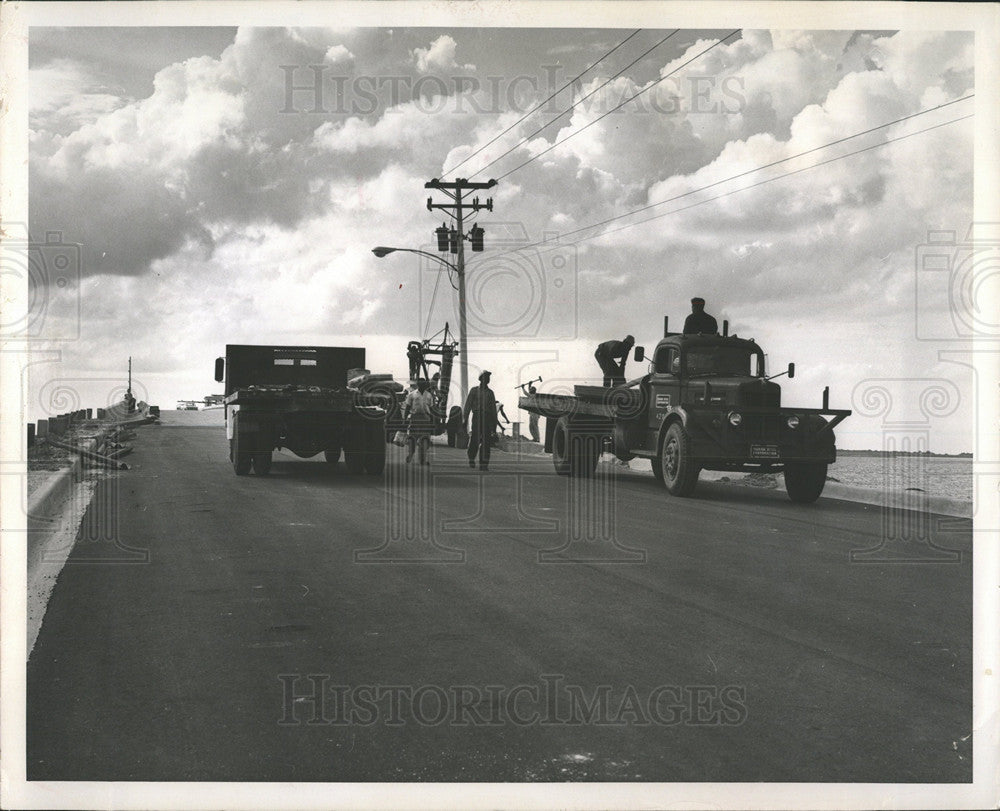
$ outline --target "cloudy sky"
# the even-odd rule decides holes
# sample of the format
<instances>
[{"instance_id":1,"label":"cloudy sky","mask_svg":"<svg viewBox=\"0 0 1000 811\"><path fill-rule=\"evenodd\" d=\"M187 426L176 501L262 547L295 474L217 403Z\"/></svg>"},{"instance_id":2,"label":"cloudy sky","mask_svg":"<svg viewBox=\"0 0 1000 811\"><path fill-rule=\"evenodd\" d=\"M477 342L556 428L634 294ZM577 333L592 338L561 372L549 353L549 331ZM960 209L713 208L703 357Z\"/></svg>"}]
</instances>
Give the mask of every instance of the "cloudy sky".
<instances>
[{"instance_id":1,"label":"cloudy sky","mask_svg":"<svg viewBox=\"0 0 1000 811\"><path fill-rule=\"evenodd\" d=\"M630 333L650 349L661 335L664 314L679 328L695 294L736 333L762 342L775 371L794 360L799 374L783 384L785 404L817 406L826 384L834 406L861 409L837 431L842 447L882 447L885 419L925 421L934 452L972 449L972 377L966 367L939 359L939 350L955 347L947 275L928 271L924 256L950 256L961 262L972 211L972 120L974 83L971 32L679 30L598 30L510 29L34 28L30 32L30 232L35 243L55 231L69 247L45 246L50 264L35 295L45 311L31 326L61 359L33 366L28 418L66 410L52 404L60 390L77 389L83 407L104 404L133 356L137 395L164 408L215 392L211 365L227 343L290 343L367 346L369 369L406 375L405 343L458 322L451 286L435 264L408 253L375 259L373 245L435 250L431 234L444 217L425 208L430 178L498 179L491 212L479 212L488 250L469 256L470 365L493 369L495 387L513 417L516 383L541 374L549 391L597 378L594 345ZM920 412L922 390L943 390L952 403ZM927 248L928 232L954 231L959 245ZM882 416L870 387L886 388L894 411ZM521 122L521 117L599 59L581 78ZM61 276L51 266L59 249L74 259ZM827 146L910 115L906 121Z\"/></svg>"}]
</instances>

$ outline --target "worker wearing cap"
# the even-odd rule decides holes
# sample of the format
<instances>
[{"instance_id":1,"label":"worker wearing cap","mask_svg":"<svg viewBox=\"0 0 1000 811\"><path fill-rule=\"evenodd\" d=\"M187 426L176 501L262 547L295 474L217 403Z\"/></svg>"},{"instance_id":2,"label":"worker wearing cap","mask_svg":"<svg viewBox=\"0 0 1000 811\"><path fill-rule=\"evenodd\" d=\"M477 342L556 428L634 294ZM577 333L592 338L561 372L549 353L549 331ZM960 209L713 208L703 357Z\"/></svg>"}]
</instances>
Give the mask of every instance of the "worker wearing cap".
<instances>
[{"instance_id":1,"label":"worker wearing cap","mask_svg":"<svg viewBox=\"0 0 1000 811\"><path fill-rule=\"evenodd\" d=\"M481 471L487 471L490 459L490 441L497 428L497 405L495 395L488 385L492 374L484 370L479 376L480 385L469 392L463 414L463 424L467 424L471 414L472 420L468 449L469 468L475 468L477 451L480 457L479 464Z\"/></svg>"},{"instance_id":2,"label":"worker wearing cap","mask_svg":"<svg viewBox=\"0 0 1000 811\"><path fill-rule=\"evenodd\" d=\"M604 376L603 384L605 387L623 384L625 380L624 369L629 354L635 342L633 335L627 335L622 341L612 340L601 343L595 352L595 356Z\"/></svg>"},{"instance_id":3,"label":"worker wearing cap","mask_svg":"<svg viewBox=\"0 0 1000 811\"><path fill-rule=\"evenodd\" d=\"M708 334L712 335L717 334L718 328L716 319L704 311L705 302L704 298L696 297L691 299L692 312L686 318L683 329L683 334Z\"/></svg>"}]
</instances>

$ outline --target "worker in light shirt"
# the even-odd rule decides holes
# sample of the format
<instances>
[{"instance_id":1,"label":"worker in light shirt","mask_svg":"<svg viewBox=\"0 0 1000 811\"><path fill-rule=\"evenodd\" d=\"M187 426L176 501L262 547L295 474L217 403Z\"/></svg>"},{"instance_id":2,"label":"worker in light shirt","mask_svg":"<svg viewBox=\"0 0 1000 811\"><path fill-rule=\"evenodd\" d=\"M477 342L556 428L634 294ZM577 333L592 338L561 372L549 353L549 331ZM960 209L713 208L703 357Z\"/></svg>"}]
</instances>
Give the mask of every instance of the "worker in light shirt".
<instances>
[{"instance_id":1,"label":"worker in light shirt","mask_svg":"<svg viewBox=\"0 0 1000 811\"><path fill-rule=\"evenodd\" d=\"M415 449L419 449L419 465L429 464L427 457L427 449L430 445L430 438L434 428L433 415L434 399L427 380L421 377L417 382L417 388L409 393L404 403L403 414L408 426L407 437L407 449L406 462L411 463Z\"/></svg>"}]
</instances>

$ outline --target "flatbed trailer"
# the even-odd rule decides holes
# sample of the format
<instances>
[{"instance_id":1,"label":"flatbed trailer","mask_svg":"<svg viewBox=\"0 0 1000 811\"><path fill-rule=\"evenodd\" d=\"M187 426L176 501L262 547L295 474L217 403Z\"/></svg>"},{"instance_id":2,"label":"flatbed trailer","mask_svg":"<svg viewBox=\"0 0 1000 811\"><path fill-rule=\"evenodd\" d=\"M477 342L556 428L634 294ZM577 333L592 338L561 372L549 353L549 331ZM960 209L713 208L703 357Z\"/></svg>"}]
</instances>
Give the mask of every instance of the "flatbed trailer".
<instances>
[{"instance_id":1,"label":"flatbed trailer","mask_svg":"<svg viewBox=\"0 0 1000 811\"><path fill-rule=\"evenodd\" d=\"M553 454L554 467L559 475L592 476L602 449L608 448L623 462L637 457L650 459L654 475L673 495L686 496L694 491L701 470L784 473L788 494L794 502L813 502L821 495L829 465L836 461L834 428L850 414L850 410L829 408L829 388L824 391L822 408L781 407L779 386L765 376L763 351L754 341L727 335L682 335L668 332L655 349L650 373L619 386L575 385L573 395L537 393L520 397L519 408L546 418L544 449ZM637 347L636 360L646 360L643 347ZM794 364L789 364L787 374L794 377Z\"/></svg>"}]
</instances>

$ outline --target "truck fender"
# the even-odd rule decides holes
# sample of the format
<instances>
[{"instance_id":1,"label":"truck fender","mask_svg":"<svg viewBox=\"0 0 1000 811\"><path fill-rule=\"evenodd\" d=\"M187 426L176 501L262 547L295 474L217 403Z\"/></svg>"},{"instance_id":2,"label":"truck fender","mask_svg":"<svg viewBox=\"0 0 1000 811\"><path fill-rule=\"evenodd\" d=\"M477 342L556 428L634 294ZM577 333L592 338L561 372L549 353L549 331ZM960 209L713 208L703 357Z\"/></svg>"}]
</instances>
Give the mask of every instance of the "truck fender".
<instances>
[{"instance_id":1,"label":"truck fender","mask_svg":"<svg viewBox=\"0 0 1000 811\"><path fill-rule=\"evenodd\" d=\"M658 431L656 449L658 454L664 437L671 424L679 421L683 427L687 428L688 424L689 416L687 411L680 407L674 407L668 410L661 421Z\"/></svg>"}]
</instances>

